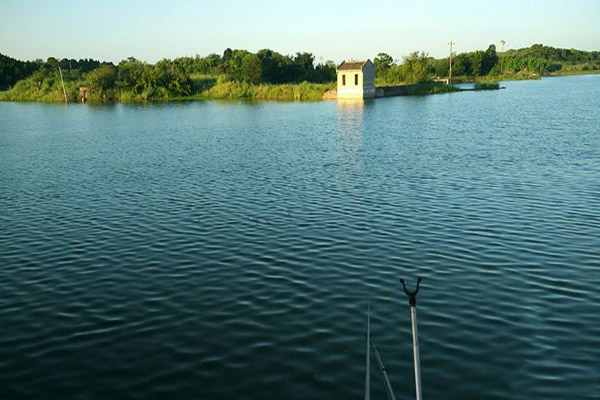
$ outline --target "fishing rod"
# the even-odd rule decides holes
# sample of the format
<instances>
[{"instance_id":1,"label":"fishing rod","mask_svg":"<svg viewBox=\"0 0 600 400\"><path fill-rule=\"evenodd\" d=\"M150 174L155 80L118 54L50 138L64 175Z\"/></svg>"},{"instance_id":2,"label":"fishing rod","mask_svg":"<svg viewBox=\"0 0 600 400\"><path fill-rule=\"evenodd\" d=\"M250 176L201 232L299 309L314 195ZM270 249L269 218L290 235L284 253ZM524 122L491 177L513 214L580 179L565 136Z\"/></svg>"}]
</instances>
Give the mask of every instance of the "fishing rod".
<instances>
[{"instance_id":1,"label":"fishing rod","mask_svg":"<svg viewBox=\"0 0 600 400\"><path fill-rule=\"evenodd\" d=\"M379 353L371 337L370 328L370 303L368 307L367 330L367 346L366 365L366 369L365 400L370 400L370 351L371 349L376 358L379 368L380 373L383 381L387 396L388 400L396 400L386 369L383 363Z\"/></svg>"},{"instance_id":2,"label":"fishing rod","mask_svg":"<svg viewBox=\"0 0 600 400\"><path fill-rule=\"evenodd\" d=\"M416 400L422 400L421 382L420 363L420 356L418 339L416 305L416 296L419 290L419 285L422 279L418 277L415 291L409 291L406 287L404 279L400 279L405 293L407 295L410 307L413 342L413 352L415 376L415 380Z\"/></svg>"},{"instance_id":3,"label":"fishing rod","mask_svg":"<svg viewBox=\"0 0 600 400\"><path fill-rule=\"evenodd\" d=\"M389 378L387 374L387 371L382 362L381 358L377 349L371 338L369 338L373 353L374 353L378 364L381 376L383 380L388 400L396 400L395 396L393 392Z\"/></svg>"}]
</instances>

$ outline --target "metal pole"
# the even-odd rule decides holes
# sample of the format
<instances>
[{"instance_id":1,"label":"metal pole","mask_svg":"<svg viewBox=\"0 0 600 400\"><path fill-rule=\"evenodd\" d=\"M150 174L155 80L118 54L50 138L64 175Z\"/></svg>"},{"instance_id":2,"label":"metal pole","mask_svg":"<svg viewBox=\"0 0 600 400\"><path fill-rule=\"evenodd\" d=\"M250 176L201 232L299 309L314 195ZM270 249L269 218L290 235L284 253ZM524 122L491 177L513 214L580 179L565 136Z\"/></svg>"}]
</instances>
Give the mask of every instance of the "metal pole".
<instances>
[{"instance_id":1,"label":"metal pole","mask_svg":"<svg viewBox=\"0 0 600 400\"><path fill-rule=\"evenodd\" d=\"M406 287L404 280L400 278L405 294L408 296L411 314L411 320L413 340L413 352L415 376L415 382L416 400L422 400L421 380L420 369L420 354L418 340L417 320L416 309L416 296L419 290L419 285L422 278L418 278L415 291L409 291Z\"/></svg>"},{"instance_id":2,"label":"metal pole","mask_svg":"<svg viewBox=\"0 0 600 400\"><path fill-rule=\"evenodd\" d=\"M421 382L420 359L420 355L418 339L417 321L416 306L410 306L411 314L411 318L413 341L413 352L414 362L415 378L416 396L416 400L422 400Z\"/></svg>"},{"instance_id":3,"label":"metal pole","mask_svg":"<svg viewBox=\"0 0 600 400\"><path fill-rule=\"evenodd\" d=\"M370 302L368 305L367 332L366 347L366 361L365 392L365 400L370 400Z\"/></svg>"},{"instance_id":4,"label":"metal pole","mask_svg":"<svg viewBox=\"0 0 600 400\"><path fill-rule=\"evenodd\" d=\"M448 43L450 45L449 64L449 75L448 84L452 83L451 82L452 74L452 45L454 44L452 40Z\"/></svg>"}]
</instances>

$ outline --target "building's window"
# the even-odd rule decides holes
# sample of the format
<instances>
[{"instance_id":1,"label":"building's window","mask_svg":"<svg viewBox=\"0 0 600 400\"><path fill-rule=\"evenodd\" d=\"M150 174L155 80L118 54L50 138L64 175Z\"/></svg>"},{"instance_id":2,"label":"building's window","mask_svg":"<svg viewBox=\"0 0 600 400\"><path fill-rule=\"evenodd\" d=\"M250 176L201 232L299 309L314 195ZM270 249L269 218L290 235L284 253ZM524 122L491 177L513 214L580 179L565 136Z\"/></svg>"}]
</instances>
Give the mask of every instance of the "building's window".
<instances>
[{"instance_id":1,"label":"building's window","mask_svg":"<svg viewBox=\"0 0 600 400\"><path fill-rule=\"evenodd\" d=\"M355 74L355 85L358 85L358 79L359 75L357 74Z\"/></svg>"},{"instance_id":2,"label":"building's window","mask_svg":"<svg viewBox=\"0 0 600 400\"><path fill-rule=\"evenodd\" d=\"M343 73L342 76L342 85L346 85L346 77Z\"/></svg>"}]
</instances>

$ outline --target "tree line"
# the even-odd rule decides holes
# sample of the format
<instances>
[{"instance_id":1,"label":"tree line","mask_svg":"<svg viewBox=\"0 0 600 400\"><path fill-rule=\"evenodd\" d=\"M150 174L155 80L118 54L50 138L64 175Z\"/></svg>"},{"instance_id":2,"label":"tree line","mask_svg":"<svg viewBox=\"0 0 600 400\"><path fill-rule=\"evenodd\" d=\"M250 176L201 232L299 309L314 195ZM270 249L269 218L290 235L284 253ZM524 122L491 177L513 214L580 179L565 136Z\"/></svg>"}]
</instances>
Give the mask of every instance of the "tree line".
<instances>
[{"instance_id":1,"label":"tree line","mask_svg":"<svg viewBox=\"0 0 600 400\"><path fill-rule=\"evenodd\" d=\"M306 83L330 85L336 81L336 66L334 62L316 63L314 54L302 51L292 55L284 55L270 49L263 49L253 53L248 50L227 48L222 54L164 59L154 64L146 63L131 57L116 64L89 59L59 59L51 57L46 60L20 61L0 54L0 91L13 87L11 98L22 100L58 101L61 95L59 68L62 72L69 98L78 99L80 85L89 87L95 99L106 101L113 100L149 100L196 95L220 86L220 92L238 89L249 92L247 85L274 85ZM571 68L583 70L600 70L600 55L598 51L589 52L571 49L560 49L536 44L530 47L497 54L495 45L490 45L485 51L481 50L453 55L452 76L462 80L484 78L491 80L517 76L529 77L533 75L538 76ZM380 53L374 58L377 84L421 83L449 76L449 58L436 59L423 52L413 52L399 62L387 53Z\"/></svg>"},{"instance_id":2,"label":"tree line","mask_svg":"<svg viewBox=\"0 0 600 400\"><path fill-rule=\"evenodd\" d=\"M194 81L203 80L201 75L216 77L211 83L232 81L256 85L261 83L272 84L281 84L307 82L312 83L322 83L331 82L336 79L336 65L330 61L322 65L315 65L315 56L307 52L297 53L293 56L283 55L267 48L254 53L244 50L234 50L227 48L222 55L212 54L205 57L182 57L171 60L165 58L153 65L132 58L122 61L117 65L104 63L89 73L86 80L92 91L113 98L115 90L133 97L142 97L143 99L164 98L171 96L190 96L200 85L194 85Z\"/></svg>"},{"instance_id":3,"label":"tree line","mask_svg":"<svg viewBox=\"0 0 600 400\"><path fill-rule=\"evenodd\" d=\"M336 65L331 61L321 64L316 64L314 54L307 52L299 52L294 55L284 55L269 49L264 49L254 53L248 51L227 48L222 55L212 54L205 57L182 57L171 60L164 59L154 64L146 63L131 57L116 64L87 59L83 60L75 60L50 58L46 61L22 62L12 59L12 63L21 67L19 74L11 73L6 85L8 87L21 80L12 91L18 100L35 99L46 101L58 101L59 94L60 73L62 73L69 99L77 99L80 85L89 88L94 99L105 101L118 100L122 101L164 99L175 97L186 97L208 89L217 84L232 83L250 85L269 84L330 83L336 80Z\"/></svg>"},{"instance_id":4,"label":"tree line","mask_svg":"<svg viewBox=\"0 0 600 400\"><path fill-rule=\"evenodd\" d=\"M0 90L6 90L11 87L20 80L29 77L35 72L41 69L51 69L60 66L65 71L86 73L100 66L101 62L91 59L63 59L59 60L53 57L49 58L45 61L38 59L34 61L22 61L0 54Z\"/></svg>"},{"instance_id":5,"label":"tree line","mask_svg":"<svg viewBox=\"0 0 600 400\"><path fill-rule=\"evenodd\" d=\"M491 44L485 51L480 50L453 55L452 62L452 76L460 80L484 78L496 79L507 78L540 76L564 70L586 71L591 70L600 70L600 52L596 51L589 52L572 49L561 49L534 43L531 47L497 53L495 45ZM379 53L374 60L376 68L376 79L379 84L418 83L449 76L450 60L446 58L436 59L423 52L414 52L403 58L402 63L396 62L389 54Z\"/></svg>"},{"instance_id":6,"label":"tree line","mask_svg":"<svg viewBox=\"0 0 600 400\"><path fill-rule=\"evenodd\" d=\"M182 71L188 74L226 75L233 80L254 83L269 83L274 84L307 82L316 83L330 82L336 79L336 64L332 61L316 64L314 54L307 52L299 52L294 55L283 55L271 49L263 49L255 53L240 49L233 49L227 48L222 55L214 54L203 57L197 55L193 57L182 57L172 60Z\"/></svg>"}]
</instances>

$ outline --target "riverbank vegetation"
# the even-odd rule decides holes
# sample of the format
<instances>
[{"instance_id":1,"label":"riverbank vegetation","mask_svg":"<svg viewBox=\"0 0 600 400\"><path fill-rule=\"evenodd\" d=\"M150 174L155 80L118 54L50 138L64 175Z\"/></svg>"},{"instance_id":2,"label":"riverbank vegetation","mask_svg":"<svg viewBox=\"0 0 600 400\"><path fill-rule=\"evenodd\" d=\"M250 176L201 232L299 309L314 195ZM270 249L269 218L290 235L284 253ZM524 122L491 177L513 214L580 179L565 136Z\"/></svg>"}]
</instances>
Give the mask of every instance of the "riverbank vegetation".
<instances>
[{"instance_id":1,"label":"riverbank vegetation","mask_svg":"<svg viewBox=\"0 0 600 400\"><path fill-rule=\"evenodd\" d=\"M332 89L336 74L334 62L316 65L312 53L298 53L293 56L286 56L267 49L254 53L243 50L226 49L222 56L212 54L205 57L183 57L172 60L165 59L153 64L144 63L131 57L116 64L94 61L95 68L80 68L85 60L75 61L50 59L46 62L35 62L36 68L27 78L15 81L10 91L0 94L0 99L16 101L45 101L50 102L67 101L78 101L80 86L90 90L89 100L93 102L108 102L112 101L131 102L207 98L232 99L320 100L325 91ZM64 79L64 92L62 85Z\"/></svg>"},{"instance_id":2,"label":"riverbank vegetation","mask_svg":"<svg viewBox=\"0 0 600 400\"><path fill-rule=\"evenodd\" d=\"M441 82L429 81L420 83L404 85L403 90L403 95L409 95L407 96L418 95L435 94L456 92L462 90L454 85L449 85Z\"/></svg>"},{"instance_id":3,"label":"riverbank vegetation","mask_svg":"<svg viewBox=\"0 0 600 400\"><path fill-rule=\"evenodd\" d=\"M481 50L453 55L452 64L452 82L488 82L504 80L533 79L538 79L542 76L600 73L600 52L596 51L589 52L572 49L562 49L536 44L530 47L498 53L494 45L490 45L485 51ZM403 59L403 63L395 62L391 56L385 53L379 53L374 60L376 68L376 85L392 85L404 83L412 83L425 82L439 78L445 78L449 76L450 58L435 59L424 53L415 52Z\"/></svg>"},{"instance_id":4,"label":"riverbank vegetation","mask_svg":"<svg viewBox=\"0 0 600 400\"><path fill-rule=\"evenodd\" d=\"M165 59L151 65L131 57L116 64L88 59L57 59L20 61L0 54L0 90L11 89L0 94L0 100L60 102L64 101L73 102L79 101L81 86L89 90L89 102L133 102L193 99L262 99L295 101L302 100L320 100L325 92L335 87L336 65L331 61L316 64L314 54L300 51L294 55L283 55L267 48L254 53L244 50L233 50L228 48L221 54ZM480 90L497 88L492 82L511 79L534 79L544 75L564 75L600 72L600 53L550 47L537 44L527 48L498 53L492 44L485 50L453 55L452 82L473 82L488 83L476 87ZM446 78L449 73L449 58L436 59L423 52L413 52L398 62L386 53L380 53L373 59L376 66L376 82L377 86L408 85L405 94L426 94L453 91L452 87L434 82L440 78Z\"/></svg>"}]
</instances>

